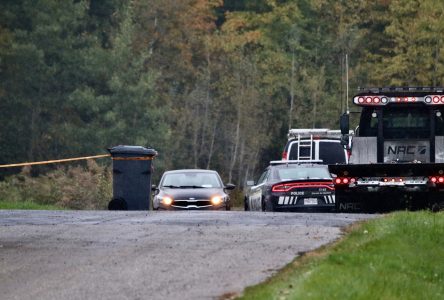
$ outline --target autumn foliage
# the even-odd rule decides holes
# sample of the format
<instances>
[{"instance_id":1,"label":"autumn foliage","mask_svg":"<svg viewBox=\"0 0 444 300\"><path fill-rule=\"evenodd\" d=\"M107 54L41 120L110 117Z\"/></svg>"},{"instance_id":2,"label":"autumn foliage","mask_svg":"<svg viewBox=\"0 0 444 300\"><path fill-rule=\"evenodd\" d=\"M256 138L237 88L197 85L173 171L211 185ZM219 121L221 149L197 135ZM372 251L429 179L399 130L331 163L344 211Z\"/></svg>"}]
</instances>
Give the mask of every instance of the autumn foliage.
<instances>
[{"instance_id":1,"label":"autumn foliage","mask_svg":"<svg viewBox=\"0 0 444 300\"><path fill-rule=\"evenodd\" d=\"M338 115L346 108L345 55L349 57L350 95L359 86L389 86L393 85L436 86L444 84L444 3L438 0L386 0L382 1L358 0L285 0L136 0L128 1L106 0L57 1L53 0L1 1L0 6L0 141L0 164L81 156L103 153L106 148L121 144L152 146L159 152L154 177L155 183L164 170L180 168L206 168L218 170L224 179L242 187L247 179L253 179L270 160L279 159L289 128L319 127L338 128ZM17 171L0 172L1 179Z\"/></svg>"}]
</instances>

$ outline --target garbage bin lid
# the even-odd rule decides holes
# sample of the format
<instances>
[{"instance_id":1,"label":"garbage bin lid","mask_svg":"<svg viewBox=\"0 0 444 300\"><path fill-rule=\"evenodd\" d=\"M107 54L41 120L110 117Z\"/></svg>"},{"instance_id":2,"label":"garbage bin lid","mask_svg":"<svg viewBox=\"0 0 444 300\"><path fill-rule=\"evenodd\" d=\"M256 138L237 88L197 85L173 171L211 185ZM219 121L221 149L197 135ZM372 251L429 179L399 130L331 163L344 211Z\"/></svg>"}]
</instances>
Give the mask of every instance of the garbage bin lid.
<instances>
[{"instance_id":1,"label":"garbage bin lid","mask_svg":"<svg viewBox=\"0 0 444 300\"><path fill-rule=\"evenodd\" d=\"M112 156L116 155L117 154L137 155L150 156L155 156L159 153L152 148L147 148L140 146L119 145L114 147L108 149L108 150Z\"/></svg>"}]
</instances>

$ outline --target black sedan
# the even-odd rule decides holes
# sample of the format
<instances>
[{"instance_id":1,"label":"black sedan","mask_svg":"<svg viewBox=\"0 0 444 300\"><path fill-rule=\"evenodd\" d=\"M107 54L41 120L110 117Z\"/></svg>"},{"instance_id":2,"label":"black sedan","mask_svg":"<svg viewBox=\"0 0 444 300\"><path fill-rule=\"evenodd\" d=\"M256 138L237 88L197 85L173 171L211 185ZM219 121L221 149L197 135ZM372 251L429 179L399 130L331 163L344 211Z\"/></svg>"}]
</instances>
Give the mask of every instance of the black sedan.
<instances>
[{"instance_id":1,"label":"black sedan","mask_svg":"<svg viewBox=\"0 0 444 300\"><path fill-rule=\"evenodd\" d=\"M288 161L273 161L262 174L257 183L249 182L250 188L245 197L245 210L270 211L293 211L314 210L318 211L333 210L335 205L335 198L333 181L326 165L312 164Z\"/></svg>"},{"instance_id":2,"label":"black sedan","mask_svg":"<svg viewBox=\"0 0 444 300\"><path fill-rule=\"evenodd\" d=\"M168 171L163 174L158 187L153 187L154 192L153 203L153 208L156 210L160 209L163 210L230 210L231 204L229 195L227 194L227 190L231 190L236 187L231 184L224 185L219 175L216 171L208 170L189 169L185 170L178 170Z\"/></svg>"}]
</instances>

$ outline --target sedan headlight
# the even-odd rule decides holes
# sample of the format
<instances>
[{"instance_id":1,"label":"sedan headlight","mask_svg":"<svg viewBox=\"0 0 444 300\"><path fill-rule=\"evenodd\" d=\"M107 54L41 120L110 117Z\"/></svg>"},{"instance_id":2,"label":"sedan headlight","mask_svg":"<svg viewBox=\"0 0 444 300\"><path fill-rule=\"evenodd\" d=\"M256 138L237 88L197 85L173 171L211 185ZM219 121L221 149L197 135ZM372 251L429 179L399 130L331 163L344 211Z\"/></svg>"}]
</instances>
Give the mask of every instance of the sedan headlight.
<instances>
[{"instance_id":1,"label":"sedan headlight","mask_svg":"<svg viewBox=\"0 0 444 300\"><path fill-rule=\"evenodd\" d=\"M211 203L214 205L218 205L222 203L222 198L219 196L213 196L211 199Z\"/></svg>"},{"instance_id":2,"label":"sedan headlight","mask_svg":"<svg viewBox=\"0 0 444 300\"><path fill-rule=\"evenodd\" d=\"M173 200L171 197L165 196L161 199L161 203L168 206L172 204Z\"/></svg>"}]
</instances>

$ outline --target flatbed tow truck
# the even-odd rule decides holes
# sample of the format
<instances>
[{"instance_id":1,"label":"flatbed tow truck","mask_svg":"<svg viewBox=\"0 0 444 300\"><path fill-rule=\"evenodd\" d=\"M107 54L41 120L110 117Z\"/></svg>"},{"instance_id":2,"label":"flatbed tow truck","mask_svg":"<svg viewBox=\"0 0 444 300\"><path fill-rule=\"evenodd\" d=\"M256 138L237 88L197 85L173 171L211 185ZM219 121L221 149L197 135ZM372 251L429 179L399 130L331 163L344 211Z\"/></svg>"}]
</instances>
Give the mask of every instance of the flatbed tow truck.
<instances>
[{"instance_id":1,"label":"flatbed tow truck","mask_svg":"<svg viewBox=\"0 0 444 300\"><path fill-rule=\"evenodd\" d=\"M349 163L329 165L329 171L337 176L334 180L336 195L336 209L341 212L375 212L405 209L413 210L430 208L434 210L444 209L444 87L422 87L394 88L362 88L353 98L354 104L361 107L359 126L355 130L351 145L349 143L349 114L343 114L340 119L340 124L343 144L350 152Z\"/></svg>"}]
</instances>

